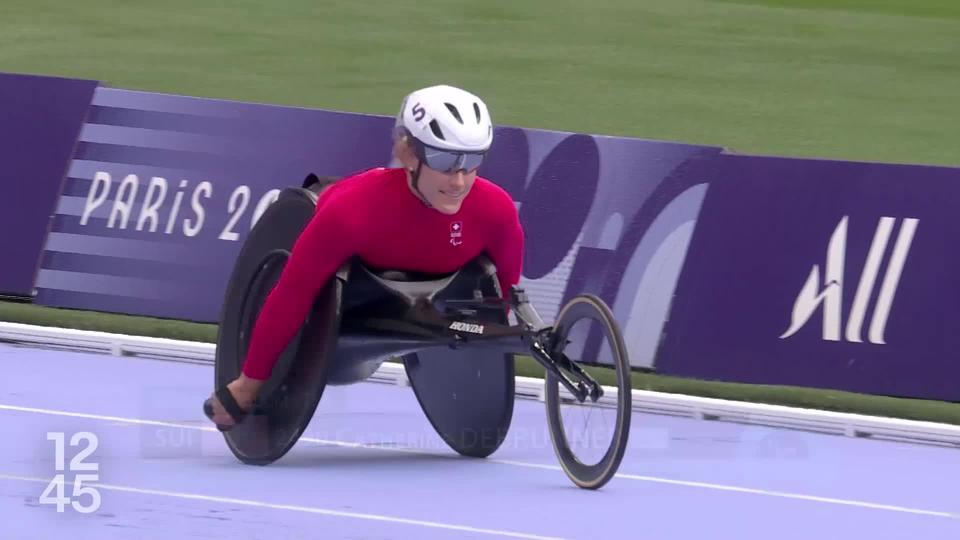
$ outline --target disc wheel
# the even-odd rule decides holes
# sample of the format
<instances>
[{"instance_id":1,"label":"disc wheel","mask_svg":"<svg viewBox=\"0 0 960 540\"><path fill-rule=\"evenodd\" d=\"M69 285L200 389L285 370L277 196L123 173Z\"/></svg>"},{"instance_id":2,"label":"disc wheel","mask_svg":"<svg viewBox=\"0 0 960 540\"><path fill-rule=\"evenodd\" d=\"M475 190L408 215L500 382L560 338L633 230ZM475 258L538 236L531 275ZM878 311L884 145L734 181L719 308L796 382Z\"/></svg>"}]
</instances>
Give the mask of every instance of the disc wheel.
<instances>
[{"instance_id":1,"label":"disc wheel","mask_svg":"<svg viewBox=\"0 0 960 540\"><path fill-rule=\"evenodd\" d=\"M223 434L228 447L240 462L253 465L267 465L284 456L303 434L315 411L326 384L326 363L335 347L339 325L340 287L335 279L330 281L315 298L310 312L296 334L280 354L268 380L261 389L250 413L241 423ZM296 241L315 213L316 200L312 191L289 187L281 192L276 202L270 205L251 231L238 255L227 287L218 329L214 375L216 388L227 385L241 374L253 330L265 301L280 278Z\"/></svg>"}]
</instances>

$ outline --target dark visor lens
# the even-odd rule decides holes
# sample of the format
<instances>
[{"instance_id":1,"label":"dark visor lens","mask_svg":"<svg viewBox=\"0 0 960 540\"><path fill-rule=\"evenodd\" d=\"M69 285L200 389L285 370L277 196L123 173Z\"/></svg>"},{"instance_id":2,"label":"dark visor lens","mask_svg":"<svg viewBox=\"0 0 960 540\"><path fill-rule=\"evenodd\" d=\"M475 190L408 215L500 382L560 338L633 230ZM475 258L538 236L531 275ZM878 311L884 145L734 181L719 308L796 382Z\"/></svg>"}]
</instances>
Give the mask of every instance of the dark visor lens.
<instances>
[{"instance_id":1,"label":"dark visor lens","mask_svg":"<svg viewBox=\"0 0 960 540\"><path fill-rule=\"evenodd\" d=\"M424 148L424 161L427 166L436 171L448 173L460 170L472 171L478 168L482 163L484 158L484 154L474 153L469 153L453 152L431 148Z\"/></svg>"}]
</instances>

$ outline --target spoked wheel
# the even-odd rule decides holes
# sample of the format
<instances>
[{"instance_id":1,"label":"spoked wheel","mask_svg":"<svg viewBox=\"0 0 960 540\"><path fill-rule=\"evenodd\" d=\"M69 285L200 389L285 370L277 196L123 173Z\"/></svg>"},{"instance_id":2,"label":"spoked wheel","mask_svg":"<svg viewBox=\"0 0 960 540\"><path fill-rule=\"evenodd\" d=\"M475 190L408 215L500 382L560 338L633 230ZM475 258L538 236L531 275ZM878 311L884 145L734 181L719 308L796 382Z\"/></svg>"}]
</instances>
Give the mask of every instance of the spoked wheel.
<instances>
[{"instance_id":1,"label":"spoked wheel","mask_svg":"<svg viewBox=\"0 0 960 540\"><path fill-rule=\"evenodd\" d=\"M556 319L550 355L560 360L567 359L575 365L560 369L575 381L579 380L576 374L578 366L599 384L598 392L589 392L582 402L569 392L556 375L547 372L545 384L548 422L555 451L566 474L577 486L587 489L598 489L607 483L616 473L626 450L631 419L631 386L629 357L618 326L611 311L601 299L592 295L580 295L568 302L561 310Z\"/></svg>"}]
</instances>

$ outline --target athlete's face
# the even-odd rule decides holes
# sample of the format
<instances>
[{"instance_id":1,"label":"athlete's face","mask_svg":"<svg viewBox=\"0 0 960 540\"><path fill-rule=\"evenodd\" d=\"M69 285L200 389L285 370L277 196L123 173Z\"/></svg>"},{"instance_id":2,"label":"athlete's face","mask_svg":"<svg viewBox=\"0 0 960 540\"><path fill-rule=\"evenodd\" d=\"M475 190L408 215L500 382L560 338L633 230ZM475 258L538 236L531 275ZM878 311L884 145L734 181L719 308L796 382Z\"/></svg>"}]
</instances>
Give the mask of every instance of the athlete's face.
<instances>
[{"instance_id":1,"label":"athlete's face","mask_svg":"<svg viewBox=\"0 0 960 540\"><path fill-rule=\"evenodd\" d=\"M417 183L418 195L426 199L427 203L435 209L445 214L454 214L459 211L465 198L469 193L476 179L477 170L448 172L438 171L430 168L425 163L421 165L412 148L403 141L398 143L394 150L397 158L413 177L419 165L420 171Z\"/></svg>"},{"instance_id":2,"label":"athlete's face","mask_svg":"<svg viewBox=\"0 0 960 540\"><path fill-rule=\"evenodd\" d=\"M420 170L420 174L417 186L422 195L433 208L445 214L454 214L459 211L464 200L471 190L476 178L476 170L470 171L461 170L451 173L436 171L424 165Z\"/></svg>"}]
</instances>

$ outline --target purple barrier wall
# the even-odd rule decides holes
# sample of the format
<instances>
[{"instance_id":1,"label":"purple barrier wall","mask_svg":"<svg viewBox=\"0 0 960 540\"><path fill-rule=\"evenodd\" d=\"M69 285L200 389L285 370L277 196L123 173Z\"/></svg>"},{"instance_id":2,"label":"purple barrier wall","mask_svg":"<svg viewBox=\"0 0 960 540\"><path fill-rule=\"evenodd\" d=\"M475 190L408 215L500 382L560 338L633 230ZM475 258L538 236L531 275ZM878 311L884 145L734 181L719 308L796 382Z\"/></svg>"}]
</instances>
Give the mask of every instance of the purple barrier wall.
<instances>
[{"instance_id":1,"label":"purple barrier wall","mask_svg":"<svg viewBox=\"0 0 960 540\"><path fill-rule=\"evenodd\" d=\"M0 294L31 297L44 241L76 140L97 82L46 77L4 74L0 73L0 183L3 195L0 199L0 251L3 263L0 267Z\"/></svg>"},{"instance_id":2,"label":"purple barrier wall","mask_svg":"<svg viewBox=\"0 0 960 540\"><path fill-rule=\"evenodd\" d=\"M71 164L37 280L37 302L46 305L208 321L216 321L232 264L249 229L283 186L299 185L308 173L339 175L383 163L389 151L384 121L380 118L99 88Z\"/></svg>"},{"instance_id":3,"label":"purple barrier wall","mask_svg":"<svg viewBox=\"0 0 960 540\"><path fill-rule=\"evenodd\" d=\"M306 174L343 175L368 167L389 165L391 118L230 102L99 88L87 123L83 128L38 278L38 302L49 305L216 322L226 282L243 239L279 188L300 183ZM516 198L528 239L523 283L546 318L553 317L563 300L583 290L600 294L612 305L631 341L632 362L650 366L706 185L698 175L678 173L720 152L719 148L501 127L497 131L491 157L480 173L504 186Z\"/></svg>"},{"instance_id":4,"label":"purple barrier wall","mask_svg":"<svg viewBox=\"0 0 960 540\"><path fill-rule=\"evenodd\" d=\"M960 200L960 169L722 155L713 165L714 174L678 285L657 366L661 373L720 380L830 388L877 394L960 401L960 366L955 359L960 347L960 322L956 301L960 296L960 260L954 245L960 233L955 201Z\"/></svg>"}]
</instances>

